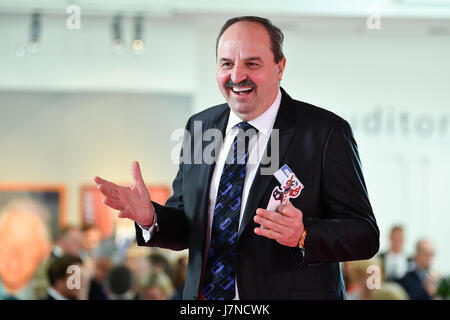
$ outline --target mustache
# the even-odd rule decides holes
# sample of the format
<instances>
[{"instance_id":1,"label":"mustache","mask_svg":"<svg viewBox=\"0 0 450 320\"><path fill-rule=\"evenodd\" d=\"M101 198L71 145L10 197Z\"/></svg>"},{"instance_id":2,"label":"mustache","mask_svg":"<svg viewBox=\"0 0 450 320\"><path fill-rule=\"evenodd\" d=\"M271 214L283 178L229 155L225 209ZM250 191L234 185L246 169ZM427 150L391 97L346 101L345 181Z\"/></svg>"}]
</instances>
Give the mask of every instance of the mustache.
<instances>
[{"instance_id":1,"label":"mustache","mask_svg":"<svg viewBox=\"0 0 450 320\"><path fill-rule=\"evenodd\" d=\"M230 78L225 84L226 89L227 88L238 87L249 87L256 88L256 84L250 79L247 79L242 81L238 83L233 82Z\"/></svg>"}]
</instances>

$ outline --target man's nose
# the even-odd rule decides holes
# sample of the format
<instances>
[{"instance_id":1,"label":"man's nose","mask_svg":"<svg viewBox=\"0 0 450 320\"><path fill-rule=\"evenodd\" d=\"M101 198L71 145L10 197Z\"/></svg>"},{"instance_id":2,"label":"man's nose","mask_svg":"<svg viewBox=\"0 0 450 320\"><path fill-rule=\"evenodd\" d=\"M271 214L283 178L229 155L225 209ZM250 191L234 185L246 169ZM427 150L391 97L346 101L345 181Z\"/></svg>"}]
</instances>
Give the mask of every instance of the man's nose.
<instances>
[{"instance_id":1,"label":"man's nose","mask_svg":"<svg viewBox=\"0 0 450 320\"><path fill-rule=\"evenodd\" d=\"M231 75L231 80L235 83L239 83L247 78L247 74L245 69L243 65L239 64L236 64L233 69Z\"/></svg>"}]
</instances>

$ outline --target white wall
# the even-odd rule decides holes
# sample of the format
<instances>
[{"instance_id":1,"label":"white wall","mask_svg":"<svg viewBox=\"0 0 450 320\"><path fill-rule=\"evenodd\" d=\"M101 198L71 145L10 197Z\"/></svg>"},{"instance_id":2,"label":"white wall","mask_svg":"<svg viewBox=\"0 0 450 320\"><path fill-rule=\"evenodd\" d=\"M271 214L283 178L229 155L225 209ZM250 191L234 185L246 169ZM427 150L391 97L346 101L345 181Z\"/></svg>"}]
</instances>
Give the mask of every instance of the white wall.
<instances>
[{"instance_id":1,"label":"white wall","mask_svg":"<svg viewBox=\"0 0 450 320\"><path fill-rule=\"evenodd\" d=\"M195 48L192 44L193 35L189 20L144 19L144 33L145 55L134 55L130 47L134 35L133 18L125 16L123 20L123 38L129 49L124 56L114 55L111 48L112 38L112 17L88 17L81 19L81 30L69 30L66 26L66 16L42 15L41 22L41 52L36 55L16 56L16 49L22 44L27 44L29 40L30 17L22 15L0 15L0 33L2 37L0 44L0 88L12 90L70 90L105 91L124 90L134 92L161 92L190 94L194 88L193 78L195 74L194 56Z\"/></svg>"},{"instance_id":2,"label":"white wall","mask_svg":"<svg viewBox=\"0 0 450 320\"><path fill-rule=\"evenodd\" d=\"M67 188L68 223L73 224L79 223L80 206L80 188L82 184L93 183L93 178L97 175L115 182L126 184L132 183L130 165L132 161L139 160L145 183L156 185L170 185L177 172L177 165L170 161L172 147L171 132L178 128L184 128L186 119L190 114L191 99L187 96L114 93L88 93L38 92L0 93L0 151L0 182L11 182L65 184Z\"/></svg>"},{"instance_id":3,"label":"white wall","mask_svg":"<svg viewBox=\"0 0 450 320\"><path fill-rule=\"evenodd\" d=\"M330 109L351 122L358 143L369 193L382 234L382 249L387 247L387 235L392 224L401 223L406 227L407 251L412 253L414 244L421 236L430 237L437 245L436 268L445 273L450 273L450 251L447 250L450 206L444 198L449 187L450 175L447 165L450 157L450 89L450 38L447 32L448 21L430 20L382 20L382 30L368 31L365 19L335 19L270 17L285 31L285 53L288 59L282 86L295 98ZM116 99L109 92L120 91L131 93L122 97L124 105L137 91L149 94L145 100L157 93L191 96L191 104L187 109L167 107L161 114L150 107L142 111L146 119L171 119L171 126L183 126L188 115L224 101L215 82L215 37L226 17L218 15L209 17L192 15L166 19L156 19L146 22L146 43L149 49L144 56L114 57L110 50L110 19L94 18L83 20L82 31L69 31L63 27L66 20L57 17L45 18L42 38L45 46L39 56L15 57L16 46L27 38L28 26L27 17L0 17L0 90L29 90L61 91L75 94L79 91L102 91L102 99ZM174 171L164 165L164 156L170 154L169 146L158 142L146 125L141 124L138 133L146 135L134 146L127 146L125 138L117 137L121 148L127 149L127 155L110 165L105 159L113 153L110 148L105 154L95 154L95 163L105 163L107 173L118 179L128 178L128 164L137 153L138 144L148 144L148 150L161 150L157 163L148 154L144 154L145 164L151 163L148 175L162 182L172 179ZM78 124L90 116L90 108L71 106L65 111L58 109L53 99L51 108L36 107L53 120L55 113L65 120L73 135L77 135ZM25 160L18 160L26 148L26 142L32 131L28 129L16 133L22 144L13 156L0 161L5 168ZM40 175L26 170L22 178L56 180L62 173L74 187L80 181L61 170ZM79 146L92 152L101 145L101 140L85 139ZM73 166L83 169L85 180L97 172L93 161L89 166L77 163ZM128 111L119 108L114 110L114 127L119 126L123 117L129 117ZM3 169L1 180L16 178L8 170ZM48 161L46 154L35 150L42 164ZM0 99L2 119L6 112L11 112ZM41 132L48 140L55 142L50 133ZM28 126L36 126L34 119L28 119ZM74 113L77 121L70 120L69 113ZM0 132L3 138L6 132L2 125ZM107 103L103 101L101 110L105 110ZM70 151L61 146L65 154ZM162 126L161 120L154 125Z\"/></svg>"}]
</instances>

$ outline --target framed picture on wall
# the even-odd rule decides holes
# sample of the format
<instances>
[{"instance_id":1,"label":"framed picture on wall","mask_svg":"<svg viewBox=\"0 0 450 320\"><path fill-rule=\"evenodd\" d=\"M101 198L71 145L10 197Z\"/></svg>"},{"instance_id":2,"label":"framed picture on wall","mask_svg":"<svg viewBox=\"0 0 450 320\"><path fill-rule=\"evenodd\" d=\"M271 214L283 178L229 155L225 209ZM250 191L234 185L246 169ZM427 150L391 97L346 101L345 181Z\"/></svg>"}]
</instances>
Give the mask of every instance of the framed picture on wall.
<instances>
[{"instance_id":1,"label":"framed picture on wall","mask_svg":"<svg viewBox=\"0 0 450 320\"><path fill-rule=\"evenodd\" d=\"M34 288L29 288L30 283L42 264L49 256L52 243L55 239L59 228L66 227L66 188L62 185L20 184L0 184L0 299L12 297L21 297L28 300L34 292Z\"/></svg>"},{"instance_id":2,"label":"framed picture on wall","mask_svg":"<svg viewBox=\"0 0 450 320\"><path fill-rule=\"evenodd\" d=\"M63 185L37 184L30 184L12 183L4 184L0 183L0 221L6 217L6 215L14 213L18 216L18 213L34 214L40 219L35 221L42 221L50 234L52 240L54 240L60 228L64 228L67 224L66 203L66 187Z\"/></svg>"}]
</instances>

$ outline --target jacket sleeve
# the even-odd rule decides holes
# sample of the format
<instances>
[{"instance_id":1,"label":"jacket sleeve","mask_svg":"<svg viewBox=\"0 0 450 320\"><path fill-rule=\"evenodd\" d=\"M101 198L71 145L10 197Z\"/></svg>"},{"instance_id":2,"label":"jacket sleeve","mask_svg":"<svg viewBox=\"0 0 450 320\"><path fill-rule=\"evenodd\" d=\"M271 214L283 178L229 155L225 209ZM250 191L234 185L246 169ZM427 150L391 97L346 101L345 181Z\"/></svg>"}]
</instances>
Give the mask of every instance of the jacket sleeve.
<instances>
[{"instance_id":1,"label":"jacket sleeve","mask_svg":"<svg viewBox=\"0 0 450 320\"><path fill-rule=\"evenodd\" d=\"M369 201L357 147L349 124L345 120L341 120L336 123L327 136L322 158L321 200L324 214L319 218L304 218L304 224L307 231L307 236L305 240L305 252L304 263L336 262L343 261L369 259L377 253L379 248L379 230Z\"/></svg>"}]
</instances>

